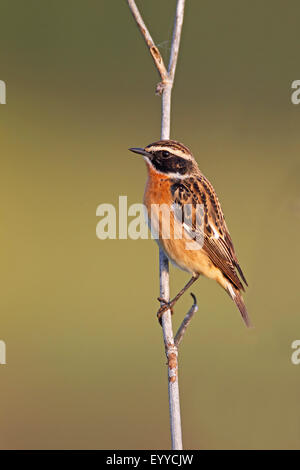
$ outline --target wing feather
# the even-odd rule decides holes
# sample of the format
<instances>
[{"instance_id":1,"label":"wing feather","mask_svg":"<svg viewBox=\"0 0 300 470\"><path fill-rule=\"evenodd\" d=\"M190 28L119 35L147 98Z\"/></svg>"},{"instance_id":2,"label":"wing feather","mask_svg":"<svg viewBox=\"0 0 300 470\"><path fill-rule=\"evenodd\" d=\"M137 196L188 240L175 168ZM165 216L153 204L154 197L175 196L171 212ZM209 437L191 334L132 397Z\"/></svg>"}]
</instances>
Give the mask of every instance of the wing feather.
<instances>
[{"instance_id":1,"label":"wing feather","mask_svg":"<svg viewBox=\"0 0 300 470\"><path fill-rule=\"evenodd\" d=\"M198 203L203 205L203 209L204 224L201 225L202 231L204 229L204 243L202 248L206 253L214 265L219 268L222 272L235 286L238 289L244 290L243 284L238 276L238 272L244 284L248 285L237 258L232 241L224 217L219 201L212 185L200 172L197 176L184 179L172 179L171 192L174 203L181 206L184 211L184 205L189 204L192 208L192 213L190 216L190 225L193 229L193 233L197 233L198 226L195 222L196 218L195 211Z\"/></svg>"}]
</instances>

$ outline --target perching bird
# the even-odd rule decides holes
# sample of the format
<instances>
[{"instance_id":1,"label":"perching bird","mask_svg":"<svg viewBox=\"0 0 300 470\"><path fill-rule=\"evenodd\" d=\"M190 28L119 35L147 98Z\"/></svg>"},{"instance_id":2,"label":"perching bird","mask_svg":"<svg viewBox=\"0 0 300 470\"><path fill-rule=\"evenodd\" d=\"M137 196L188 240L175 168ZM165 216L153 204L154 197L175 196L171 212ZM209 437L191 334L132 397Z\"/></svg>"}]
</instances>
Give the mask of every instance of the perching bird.
<instances>
[{"instance_id":1,"label":"perching bird","mask_svg":"<svg viewBox=\"0 0 300 470\"><path fill-rule=\"evenodd\" d=\"M218 198L212 185L201 172L191 152L185 145L173 140L162 140L153 143L144 148L131 148L130 150L143 156L148 168L148 179L146 185L144 197L144 203L147 208L150 227L159 244L173 264L192 274L192 278L184 288L169 302L165 302L158 312L159 319L164 311L172 307L178 299L198 278L202 274L218 282L227 292L237 306L246 325L251 326L249 317L241 293L244 289L243 282L248 285L237 258ZM199 227L198 207L202 208L202 222ZM163 227L169 216L170 229L169 233ZM164 203L169 210L169 214L160 209Z\"/></svg>"}]
</instances>

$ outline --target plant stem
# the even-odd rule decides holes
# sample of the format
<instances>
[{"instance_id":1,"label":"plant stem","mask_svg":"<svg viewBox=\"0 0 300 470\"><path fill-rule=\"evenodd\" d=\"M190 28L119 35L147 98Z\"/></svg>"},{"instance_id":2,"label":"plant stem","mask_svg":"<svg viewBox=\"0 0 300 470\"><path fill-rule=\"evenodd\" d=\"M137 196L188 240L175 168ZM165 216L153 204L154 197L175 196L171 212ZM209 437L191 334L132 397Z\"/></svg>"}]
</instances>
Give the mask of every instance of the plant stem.
<instances>
[{"instance_id":1,"label":"plant stem","mask_svg":"<svg viewBox=\"0 0 300 470\"><path fill-rule=\"evenodd\" d=\"M127 0L129 7L136 22L143 36L151 54L162 81L157 87L157 92L162 95L161 132L161 139L165 140L170 138L171 106L171 95L175 74L180 42L184 13L185 0L178 0L176 10L170 57L168 71L166 69L162 57L151 36L136 5L134 0ZM171 315L171 310L166 310L162 316L162 326L165 349L168 362L168 384L169 402L170 422L172 450L183 450L179 394L178 373L178 349L174 342L174 338ZM169 277L169 264L168 259L160 248L159 256L160 297L168 301L170 300Z\"/></svg>"}]
</instances>

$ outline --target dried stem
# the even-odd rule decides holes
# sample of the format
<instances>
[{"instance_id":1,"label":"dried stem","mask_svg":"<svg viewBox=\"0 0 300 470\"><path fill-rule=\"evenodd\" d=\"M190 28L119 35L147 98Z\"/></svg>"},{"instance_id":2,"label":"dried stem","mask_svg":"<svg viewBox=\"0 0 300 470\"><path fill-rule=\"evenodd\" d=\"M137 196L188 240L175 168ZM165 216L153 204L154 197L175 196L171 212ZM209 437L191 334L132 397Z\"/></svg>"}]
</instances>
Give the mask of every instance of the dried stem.
<instances>
[{"instance_id":1,"label":"dried stem","mask_svg":"<svg viewBox=\"0 0 300 470\"><path fill-rule=\"evenodd\" d=\"M182 26L183 24L184 12L185 0L178 0L176 10L175 21L171 49L169 65L168 70L169 78L173 85L178 56L181 37Z\"/></svg>"},{"instance_id":2,"label":"dried stem","mask_svg":"<svg viewBox=\"0 0 300 470\"><path fill-rule=\"evenodd\" d=\"M178 0L177 4L171 49L168 73L160 53L154 42L139 12L134 0L127 0L129 7L149 49L162 81L158 85L156 90L162 97L161 139L170 139L171 103L171 93L174 81L176 67L179 49L184 13L185 0ZM172 447L173 450L182 450L182 437L178 379L178 351L177 346L174 342L174 337L172 325L171 313L168 309L162 316L162 327L166 354L168 362L168 385L171 435ZM159 255L160 285L160 297L168 301L170 297L169 282L169 261L164 253L160 248Z\"/></svg>"},{"instance_id":3,"label":"dried stem","mask_svg":"<svg viewBox=\"0 0 300 470\"><path fill-rule=\"evenodd\" d=\"M198 307L197 302L195 295L191 293L191 295L193 298L194 302L192 306L189 311L184 318L175 336L174 342L176 347L178 348L182 340L187 328L189 325L192 319L194 314L198 311Z\"/></svg>"},{"instance_id":4,"label":"dried stem","mask_svg":"<svg viewBox=\"0 0 300 470\"><path fill-rule=\"evenodd\" d=\"M155 45L153 40L147 28L137 7L134 0L127 0L130 9L135 20L148 47L156 67L160 74L161 78L163 82L168 78L168 73L166 68L162 57L158 49Z\"/></svg>"}]
</instances>

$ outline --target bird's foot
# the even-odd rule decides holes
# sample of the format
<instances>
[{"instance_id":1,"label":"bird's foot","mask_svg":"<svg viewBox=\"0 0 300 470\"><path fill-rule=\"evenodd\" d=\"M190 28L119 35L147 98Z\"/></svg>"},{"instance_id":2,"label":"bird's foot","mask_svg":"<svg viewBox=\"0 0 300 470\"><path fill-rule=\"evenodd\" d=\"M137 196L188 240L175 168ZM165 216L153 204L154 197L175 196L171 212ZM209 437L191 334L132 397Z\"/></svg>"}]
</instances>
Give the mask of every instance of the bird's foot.
<instances>
[{"instance_id":1,"label":"bird's foot","mask_svg":"<svg viewBox=\"0 0 300 470\"><path fill-rule=\"evenodd\" d=\"M173 315L173 305L172 301L167 301L164 299L160 297L158 297L158 301L164 304L160 307L160 308L157 313L157 317L160 324L162 327L162 316L165 311L169 310L171 311L171 315Z\"/></svg>"}]
</instances>

